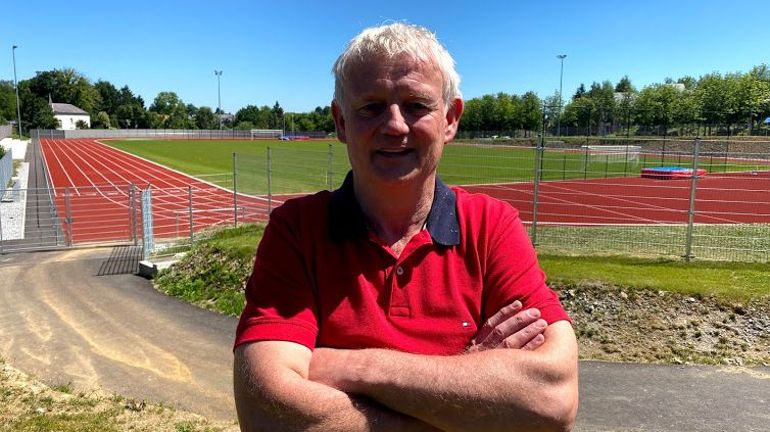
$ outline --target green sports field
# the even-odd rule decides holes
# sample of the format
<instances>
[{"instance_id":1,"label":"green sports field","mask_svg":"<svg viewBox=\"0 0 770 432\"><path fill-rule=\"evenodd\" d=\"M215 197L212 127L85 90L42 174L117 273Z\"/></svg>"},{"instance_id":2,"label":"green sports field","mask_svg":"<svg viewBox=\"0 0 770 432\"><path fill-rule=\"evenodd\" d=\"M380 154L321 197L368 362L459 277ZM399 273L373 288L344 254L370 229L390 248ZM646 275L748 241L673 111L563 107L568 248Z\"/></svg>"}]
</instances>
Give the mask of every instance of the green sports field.
<instances>
[{"instance_id":1,"label":"green sports field","mask_svg":"<svg viewBox=\"0 0 770 432\"><path fill-rule=\"evenodd\" d=\"M238 191L253 194L266 194L269 187L273 194L309 192L338 186L349 169L345 145L335 141L226 140L222 141L196 140L126 140L122 141L106 141L109 145L225 187L232 188L234 166ZM446 149L438 172L446 183L462 185L533 181L536 156L535 148L461 143L451 143ZM560 180L631 176L638 176L641 168L665 165L689 167L693 163L688 156L676 155L643 154L634 159L590 157L578 150L552 149L547 148L542 159L542 180ZM704 158L700 166L710 172L760 170L756 162Z\"/></svg>"}]
</instances>

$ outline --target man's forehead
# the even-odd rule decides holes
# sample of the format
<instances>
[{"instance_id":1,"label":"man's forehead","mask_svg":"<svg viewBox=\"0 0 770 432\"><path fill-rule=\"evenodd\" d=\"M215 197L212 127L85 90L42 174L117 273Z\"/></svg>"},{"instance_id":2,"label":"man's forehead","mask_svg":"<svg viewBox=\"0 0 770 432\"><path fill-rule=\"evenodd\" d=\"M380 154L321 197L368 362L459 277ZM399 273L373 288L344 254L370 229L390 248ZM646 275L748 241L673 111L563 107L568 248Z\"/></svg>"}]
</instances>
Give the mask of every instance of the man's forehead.
<instances>
[{"instance_id":1,"label":"man's forehead","mask_svg":"<svg viewBox=\"0 0 770 432\"><path fill-rule=\"evenodd\" d=\"M384 59L372 62L362 62L349 70L348 79L345 85L351 90L358 92L375 91L373 87L377 82L397 80L414 76L414 80L409 80L416 88L436 87L441 88L443 81L443 77L435 65L414 60L400 61Z\"/></svg>"}]
</instances>

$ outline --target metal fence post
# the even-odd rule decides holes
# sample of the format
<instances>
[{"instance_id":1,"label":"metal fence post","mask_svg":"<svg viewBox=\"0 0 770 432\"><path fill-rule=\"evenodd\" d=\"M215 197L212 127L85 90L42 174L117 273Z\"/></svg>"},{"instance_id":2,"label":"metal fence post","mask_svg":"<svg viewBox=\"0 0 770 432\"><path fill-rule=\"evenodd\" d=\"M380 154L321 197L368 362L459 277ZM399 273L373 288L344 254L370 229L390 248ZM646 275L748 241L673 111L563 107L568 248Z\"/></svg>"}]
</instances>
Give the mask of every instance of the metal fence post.
<instances>
[{"instance_id":1,"label":"metal fence post","mask_svg":"<svg viewBox=\"0 0 770 432\"><path fill-rule=\"evenodd\" d=\"M2 221L2 208L0 205L0 254L4 253L3 252L3 240Z\"/></svg>"},{"instance_id":2,"label":"metal fence post","mask_svg":"<svg viewBox=\"0 0 770 432\"><path fill-rule=\"evenodd\" d=\"M188 201L189 205L188 209L189 223L189 235L190 241L192 244L194 233L193 207L193 199L192 186L188 184Z\"/></svg>"},{"instance_id":3,"label":"metal fence post","mask_svg":"<svg viewBox=\"0 0 770 432\"><path fill-rule=\"evenodd\" d=\"M149 260L154 249L154 232L153 234L154 227L152 211L152 196L151 187L148 186L148 188L141 191L141 205L143 218L142 219L142 235L143 257L144 260Z\"/></svg>"},{"instance_id":4,"label":"metal fence post","mask_svg":"<svg viewBox=\"0 0 770 432\"><path fill-rule=\"evenodd\" d=\"M333 159L333 155L332 144L328 144L328 150L327 173L327 186L329 191L333 190L332 189Z\"/></svg>"},{"instance_id":5,"label":"metal fence post","mask_svg":"<svg viewBox=\"0 0 770 432\"><path fill-rule=\"evenodd\" d=\"M137 230L136 199L136 187L132 182L129 186L129 192L128 196L129 200L129 212L131 236L131 240L135 246L137 243Z\"/></svg>"},{"instance_id":6,"label":"metal fence post","mask_svg":"<svg viewBox=\"0 0 770 432\"><path fill-rule=\"evenodd\" d=\"M238 211L237 188L237 153L234 152L232 155L233 177L233 194L234 216L234 226L237 227L238 221Z\"/></svg>"},{"instance_id":7,"label":"metal fence post","mask_svg":"<svg viewBox=\"0 0 770 432\"><path fill-rule=\"evenodd\" d=\"M697 185L698 173L698 162L700 150L700 139L699 137L695 139L693 153L693 158L691 179L691 183L689 203L688 220L686 235L685 253L684 257L686 262L690 262L693 257L692 254L692 242L694 223Z\"/></svg>"},{"instance_id":8,"label":"metal fence post","mask_svg":"<svg viewBox=\"0 0 770 432\"><path fill-rule=\"evenodd\" d=\"M71 197L70 188L66 186L65 191L65 222L67 226L66 246L72 246L73 240L73 220L71 210Z\"/></svg>"},{"instance_id":9,"label":"metal fence post","mask_svg":"<svg viewBox=\"0 0 770 432\"><path fill-rule=\"evenodd\" d=\"M271 147L267 147L267 184L268 192L267 190L268 198L268 214L272 213L272 154Z\"/></svg>"},{"instance_id":10,"label":"metal fence post","mask_svg":"<svg viewBox=\"0 0 770 432\"><path fill-rule=\"evenodd\" d=\"M539 190L542 173L542 163L544 148L544 134L541 134L541 136L535 151L533 198L533 209L531 231L531 235L530 235L533 245L537 245L537 231L539 195Z\"/></svg>"}]
</instances>

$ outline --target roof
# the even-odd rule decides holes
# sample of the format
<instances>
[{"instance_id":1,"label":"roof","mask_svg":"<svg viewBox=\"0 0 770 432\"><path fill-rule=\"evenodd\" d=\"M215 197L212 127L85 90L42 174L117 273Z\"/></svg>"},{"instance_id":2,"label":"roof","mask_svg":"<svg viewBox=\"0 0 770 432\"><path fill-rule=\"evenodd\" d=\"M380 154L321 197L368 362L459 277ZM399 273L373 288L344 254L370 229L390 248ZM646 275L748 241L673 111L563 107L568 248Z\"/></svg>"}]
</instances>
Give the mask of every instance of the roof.
<instances>
[{"instance_id":1,"label":"roof","mask_svg":"<svg viewBox=\"0 0 770 432\"><path fill-rule=\"evenodd\" d=\"M68 115L89 115L89 113L73 105L65 103L51 103L52 109L55 115L63 114Z\"/></svg>"}]
</instances>

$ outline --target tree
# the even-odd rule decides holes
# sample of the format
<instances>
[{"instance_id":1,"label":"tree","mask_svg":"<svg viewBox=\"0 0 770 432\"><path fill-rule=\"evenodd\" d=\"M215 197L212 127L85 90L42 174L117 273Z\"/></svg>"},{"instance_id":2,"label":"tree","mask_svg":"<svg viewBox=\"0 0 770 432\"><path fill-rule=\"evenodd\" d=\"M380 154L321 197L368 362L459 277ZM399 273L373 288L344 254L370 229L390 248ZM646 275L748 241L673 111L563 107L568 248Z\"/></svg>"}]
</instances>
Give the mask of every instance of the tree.
<instances>
[{"instance_id":1,"label":"tree","mask_svg":"<svg viewBox=\"0 0 770 432\"><path fill-rule=\"evenodd\" d=\"M149 111L157 113L162 119L159 127L174 129L184 129L192 127L192 122L188 113L187 107L175 92L164 91L159 93L150 107Z\"/></svg>"},{"instance_id":2,"label":"tree","mask_svg":"<svg viewBox=\"0 0 770 432\"><path fill-rule=\"evenodd\" d=\"M99 93L84 76L73 69L69 68L51 71L37 72L36 76L28 80L31 92L36 96L42 98L47 101L49 96L53 102L64 103L68 103L78 107L89 113L94 112L97 107L101 102L101 97Z\"/></svg>"},{"instance_id":3,"label":"tree","mask_svg":"<svg viewBox=\"0 0 770 432\"><path fill-rule=\"evenodd\" d=\"M115 115L117 119L117 126L124 128L146 128L151 127L147 116L147 112L144 107L136 103L126 103L118 106Z\"/></svg>"},{"instance_id":4,"label":"tree","mask_svg":"<svg viewBox=\"0 0 770 432\"><path fill-rule=\"evenodd\" d=\"M105 111L101 111L91 118L91 128L96 129L108 129L111 127L111 123L109 115Z\"/></svg>"},{"instance_id":5,"label":"tree","mask_svg":"<svg viewBox=\"0 0 770 432\"><path fill-rule=\"evenodd\" d=\"M701 110L702 116L709 126L727 125L733 121L735 116L738 111L737 89L737 80L730 77L724 77L720 74L716 73L712 73L704 76L699 80L696 93Z\"/></svg>"},{"instance_id":6,"label":"tree","mask_svg":"<svg viewBox=\"0 0 770 432\"><path fill-rule=\"evenodd\" d=\"M120 103L120 94L117 88L107 81L99 80L94 85L94 87L100 96L100 100L95 109L98 111L104 112L110 115L115 114Z\"/></svg>"},{"instance_id":7,"label":"tree","mask_svg":"<svg viewBox=\"0 0 770 432\"><path fill-rule=\"evenodd\" d=\"M626 74L615 86L614 91L620 93L633 93L637 91L631 83L631 81Z\"/></svg>"},{"instance_id":8,"label":"tree","mask_svg":"<svg viewBox=\"0 0 770 432\"><path fill-rule=\"evenodd\" d=\"M524 94L522 97L520 114L521 120L520 119L521 128L527 131L535 131L540 129L542 121L542 102L538 96L533 92L531 91Z\"/></svg>"},{"instance_id":9,"label":"tree","mask_svg":"<svg viewBox=\"0 0 770 432\"><path fill-rule=\"evenodd\" d=\"M204 130L215 129L219 128L219 120L212 109L204 106L197 109L194 116L196 128Z\"/></svg>"},{"instance_id":10,"label":"tree","mask_svg":"<svg viewBox=\"0 0 770 432\"><path fill-rule=\"evenodd\" d=\"M462 131L477 131L481 130L481 101L477 98L466 101L463 115L460 122L459 129Z\"/></svg>"},{"instance_id":11,"label":"tree","mask_svg":"<svg viewBox=\"0 0 770 432\"><path fill-rule=\"evenodd\" d=\"M32 92L30 79L19 82L19 95L21 107L22 129L26 131L33 128L50 129L58 128L59 124L55 118L52 110L46 98L39 97Z\"/></svg>"},{"instance_id":12,"label":"tree","mask_svg":"<svg viewBox=\"0 0 770 432\"><path fill-rule=\"evenodd\" d=\"M15 90L11 81L0 81L0 122L4 123L16 118L16 105Z\"/></svg>"},{"instance_id":13,"label":"tree","mask_svg":"<svg viewBox=\"0 0 770 432\"><path fill-rule=\"evenodd\" d=\"M582 82L577 89L575 93L572 98L573 100L581 98L586 92L585 86Z\"/></svg>"}]
</instances>

